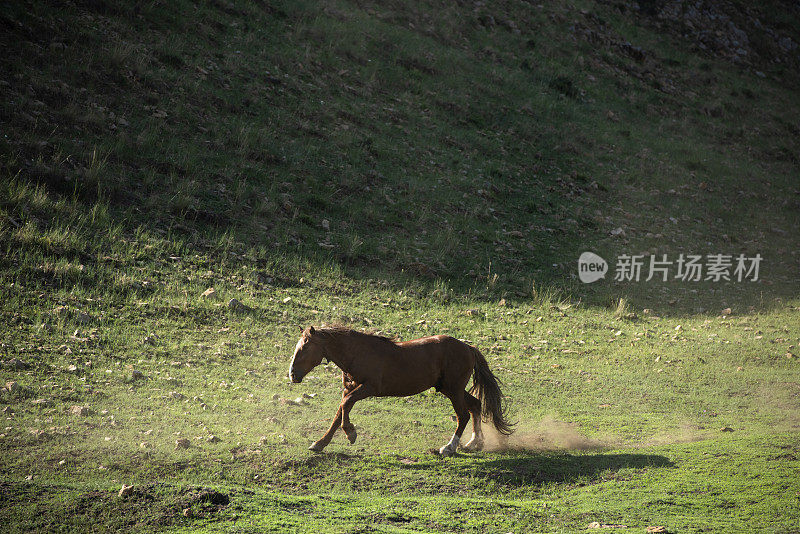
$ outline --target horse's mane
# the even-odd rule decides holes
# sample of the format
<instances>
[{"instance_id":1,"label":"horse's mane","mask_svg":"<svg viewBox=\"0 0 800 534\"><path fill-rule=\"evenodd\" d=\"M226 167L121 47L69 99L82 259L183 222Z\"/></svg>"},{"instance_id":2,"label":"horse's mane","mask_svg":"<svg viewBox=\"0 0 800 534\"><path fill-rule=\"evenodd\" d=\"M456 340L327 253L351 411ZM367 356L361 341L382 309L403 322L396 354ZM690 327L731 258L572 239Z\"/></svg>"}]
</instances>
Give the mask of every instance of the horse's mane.
<instances>
[{"instance_id":1,"label":"horse's mane","mask_svg":"<svg viewBox=\"0 0 800 534\"><path fill-rule=\"evenodd\" d=\"M394 346L395 340L391 338L371 332L365 332L359 331L345 325L339 324L334 324L332 325L324 325L320 327L315 327L315 335L320 335L327 338L336 337L365 337L390 343Z\"/></svg>"}]
</instances>

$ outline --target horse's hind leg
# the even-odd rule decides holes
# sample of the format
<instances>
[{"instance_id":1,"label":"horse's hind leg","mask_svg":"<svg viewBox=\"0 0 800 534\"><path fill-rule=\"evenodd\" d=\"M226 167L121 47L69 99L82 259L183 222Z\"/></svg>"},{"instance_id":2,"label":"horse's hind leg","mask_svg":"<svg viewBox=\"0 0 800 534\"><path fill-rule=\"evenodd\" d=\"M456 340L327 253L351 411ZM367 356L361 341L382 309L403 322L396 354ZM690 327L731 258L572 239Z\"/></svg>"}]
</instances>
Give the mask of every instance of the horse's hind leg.
<instances>
[{"instance_id":1,"label":"horse's hind leg","mask_svg":"<svg viewBox=\"0 0 800 534\"><path fill-rule=\"evenodd\" d=\"M472 417L473 427L473 432L470 441L462 447L467 451L477 451L482 450L484 442L481 426L481 404L480 400L469 393L465 391L464 394L467 407Z\"/></svg>"},{"instance_id":2,"label":"horse's hind leg","mask_svg":"<svg viewBox=\"0 0 800 534\"><path fill-rule=\"evenodd\" d=\"M438 450L442 456L449 456L454 455L459 446L461 437L470 417L470 411L467 407L467 404L462 389L461 392L443 392L451 401L457 416L458 424L456 431L448 444Z\"/></svg>"}]
</instances>

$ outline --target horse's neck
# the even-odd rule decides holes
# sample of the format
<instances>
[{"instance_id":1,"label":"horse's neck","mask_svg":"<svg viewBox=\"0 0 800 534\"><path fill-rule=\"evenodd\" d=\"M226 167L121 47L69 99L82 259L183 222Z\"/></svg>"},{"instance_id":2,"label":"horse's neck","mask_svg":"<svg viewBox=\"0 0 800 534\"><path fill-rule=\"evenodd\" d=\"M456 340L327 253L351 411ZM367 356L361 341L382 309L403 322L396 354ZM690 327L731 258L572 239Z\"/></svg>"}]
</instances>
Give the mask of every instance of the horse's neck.
<instances>
[{"instance_id":1,"label":"horse's neck","mask_svg":"<svg viewBox=\"0 0 800 534\"><path fill-rule=\"evenodd\" d=\"M327 359L337 365L341 369L346 372L348 372L352 364L352 357L344 348L344 346L349 344L341 339L335 339L329 338L326 343L325 348L325 355Z\"/></svg>"},{"instance_id":2,"label":"horse's neck","mask_svg":"<svg viewBox=\"0 0 800 534\"><path fill-rule=\"evenodd\" d=\"M369 340L364 338L356 337L350 337L348 338L335 338L329 339L325 347L326 357L345 372L349 373L353 371L353 367L356 359L362 355L369 352Z\"/></svg>"}]
</instances>

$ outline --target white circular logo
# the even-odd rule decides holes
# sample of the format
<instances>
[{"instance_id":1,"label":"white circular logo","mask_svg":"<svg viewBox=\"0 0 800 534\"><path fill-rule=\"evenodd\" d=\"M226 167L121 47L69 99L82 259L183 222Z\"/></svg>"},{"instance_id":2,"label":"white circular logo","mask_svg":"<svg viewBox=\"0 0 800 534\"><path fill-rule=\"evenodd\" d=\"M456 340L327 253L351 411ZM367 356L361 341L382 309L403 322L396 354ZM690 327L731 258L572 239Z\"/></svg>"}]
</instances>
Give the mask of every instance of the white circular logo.
<instances>
[{"instance_id":1,"label":"white circular logo","mask_svg":"<svg viewBox=\"0 0 800 534\"><path fill-rule=\"evenodd\" d=\"M578 259L578 272L580 280L585 283L591 283L605 277L608 270L608 264L603 258L591 252L583 252Z\"/></svg>"}]
</instances>

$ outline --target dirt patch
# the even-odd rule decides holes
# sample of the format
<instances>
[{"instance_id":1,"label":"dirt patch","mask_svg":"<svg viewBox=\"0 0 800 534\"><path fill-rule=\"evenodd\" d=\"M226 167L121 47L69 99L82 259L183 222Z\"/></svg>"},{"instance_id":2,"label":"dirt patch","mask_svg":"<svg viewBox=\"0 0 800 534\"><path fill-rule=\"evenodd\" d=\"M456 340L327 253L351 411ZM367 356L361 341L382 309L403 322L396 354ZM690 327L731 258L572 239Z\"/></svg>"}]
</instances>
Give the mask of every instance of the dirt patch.
<instances>
[{"instance_id":1,"label":"dirt patch","mask_svg":"<svg viewBox=\"0 0 800 534\"><path fill-rule=\"evenodd\" d=\"M137 525L166 526L183 517L207 517L216 513L230 503L230 497L226 494L209 488L195 487L176 488L159 484L148 484L139 486L135 485L128 495L120 498L118 490L96 490L81 494L75 500L69 510L70 515L79 516L91 516L103 511L107 514L125 518L125 524L130 526ZM186 513L187 509L192 510L191 514Z\"/></svg>"},{"instance_id":2,"label":"dirt patch","mask_svg":"<svg viewBox=\"0 0 800 534\"><path fill-rule=\"evenodd\" d=\"M186 490L180 503L190 506L194 504L208 504L219 507L229 505L230 499L228 495L217 491L205 488L199 488L191 490Z\"/></svg>"}]
</instances>

